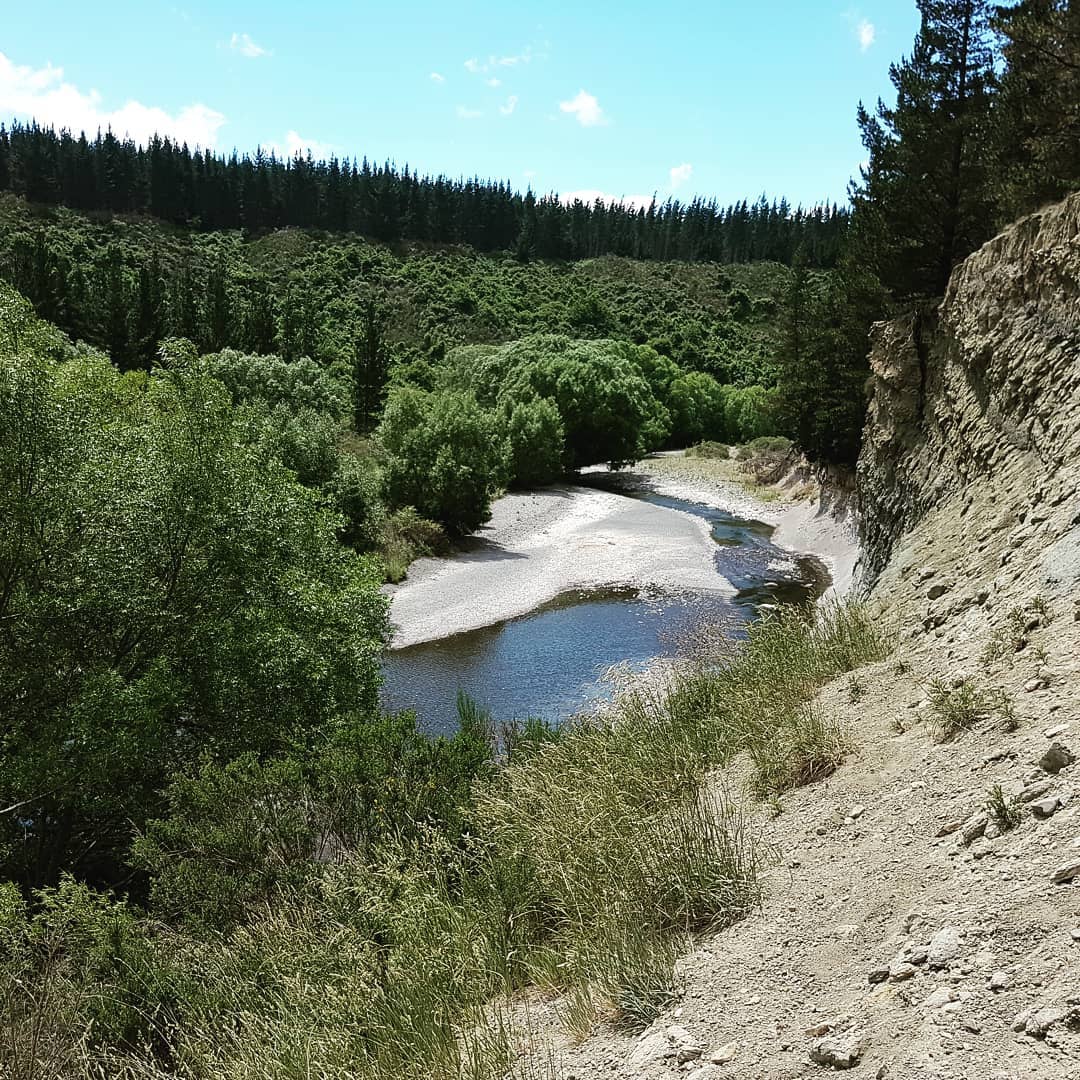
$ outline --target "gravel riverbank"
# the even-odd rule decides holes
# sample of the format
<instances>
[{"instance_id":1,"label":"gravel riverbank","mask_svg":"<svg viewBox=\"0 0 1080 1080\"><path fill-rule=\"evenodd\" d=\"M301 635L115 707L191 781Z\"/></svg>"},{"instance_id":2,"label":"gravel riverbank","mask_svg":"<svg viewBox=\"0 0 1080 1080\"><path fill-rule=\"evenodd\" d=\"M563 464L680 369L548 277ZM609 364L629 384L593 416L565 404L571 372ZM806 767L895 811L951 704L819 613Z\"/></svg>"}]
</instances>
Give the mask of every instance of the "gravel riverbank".
<instances>
[{"instance_id":1,"label":"gravel riverbank","mask_svg":"<svg viewBox=\"0 0 1080 1080\"><path fill-rule=\"evenodd\" d=\"M465 550L449 558L417 559L403 584L388 587L394 628L393 647L398 648L497 623L524 614L566 592L624 586L671 591L734 593L733 587L716 570L708 525L699 518L598 488L572 485L504 496L494 504L491 521L466 543ZM833 579L832 591L843 592L849 586L857 552L852 530L817 510L811 501L759 500L714 463L660 454L621 474L606 474L603 481L724 509L734 515L774 525L776 544L793 552L815 554L828 566ZM599 470L585 476L600 482Z\"/></svg>"},{"instance_id":2,"label":"gravel riverbank","mask_svg":"<svg viewBox=\"0 0 1080 1080\"><path fill-rule=\"evenodd\" d=\"M689 458L679 452L659 454L639 463L631 471L614 475L619 483L670 497L723 509L736 516L766 523L774 527L772 541L779 547L795 553L814 555L826 565L832 581L824 599L845 595L852 587L859 551L856 524L850 515L822 509L816 485L783 484L762 489L760 496L737 479L736 462Z\"/></svg>"},{"instance_id":3,"label":"gravel riverbank","mask_svg":"<svg viewBox=\"0 0 1080 1080\"><path fill-rule=\"evenodd\" d=\"M489 625L524 614L568 591L624 586L671 591L735 593L733 587L716 571L713 545L707 524L696 517L584 486L560 486L529 493L507 495L495 503L491 520L467 543L465 551L448 558L423 558L411 565L406 581L387 590L391 597L391 618L395 628L393 647L401 647Z\"/></svg>"}]
</instances>

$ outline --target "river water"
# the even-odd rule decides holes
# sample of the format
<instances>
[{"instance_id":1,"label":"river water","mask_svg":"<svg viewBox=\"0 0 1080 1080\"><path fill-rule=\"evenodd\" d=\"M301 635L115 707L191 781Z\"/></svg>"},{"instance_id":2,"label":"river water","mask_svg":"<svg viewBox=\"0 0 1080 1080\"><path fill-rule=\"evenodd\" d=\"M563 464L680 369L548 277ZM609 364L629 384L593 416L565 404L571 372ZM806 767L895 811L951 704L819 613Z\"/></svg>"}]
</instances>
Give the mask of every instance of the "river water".
<instances>
[{"instance_id":1,"label":"river water","mask_svg":"<svg viewBox=\"0 0 1080 1080\"><path fill-rule=\"evenodd\" d=\"M384 662L383 703L390 710L415 709L421 728L435 734L452 732L456 726L456 697L460 689L488 709L498 722L537 717L557 723L611 693L611 683L602 677L616 664L639 671L658 658L676 656L686 632L702 620L721 621L733 636L740 636L762 606L800 602L819 596L830 581L823 563L811 556L793 555L771 543L772 527L699 504L649 493L629 496L706 519L715 542L715 571L733 585L736 594L685 595L632 589L571 592L525 615L493 625L390 651Z\"/></svg>"}]
</instances>

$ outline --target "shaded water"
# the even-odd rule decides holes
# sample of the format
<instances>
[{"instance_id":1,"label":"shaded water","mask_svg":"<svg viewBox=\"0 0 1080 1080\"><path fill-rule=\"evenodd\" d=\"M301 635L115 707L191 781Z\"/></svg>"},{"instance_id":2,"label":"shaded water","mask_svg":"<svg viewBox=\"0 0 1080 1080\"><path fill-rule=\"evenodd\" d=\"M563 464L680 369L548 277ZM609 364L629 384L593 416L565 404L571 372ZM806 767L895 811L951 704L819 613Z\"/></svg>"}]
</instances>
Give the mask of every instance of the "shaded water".
<instances>
[{"instance_id":1,"label":"shaded water","mask_svg":"<svg viewBox=\"0 0 1080 1080\"><path fill-rule=\"evenodd\" d=\"M609 686L597 680L613 665L624 664L639 671L656 658L676 655L679 638L700 620L723 621L736 636L762 605L797 602L819 595L829 581L824 566L814 557L792 555L771 544L772 527L686 501L641 492L633 496L670 509L691 513L708 521L716 547L716 571L736 588L737 594L677 595L628 589L569 593L523 616L493 625L389 652L384 664L383 702L388 709L415 708L422 727L434 733L449 733L456 727L455 698L462 689L501 721L538 717L557 722L609 693Z\"/></svg>"}]
</instances>

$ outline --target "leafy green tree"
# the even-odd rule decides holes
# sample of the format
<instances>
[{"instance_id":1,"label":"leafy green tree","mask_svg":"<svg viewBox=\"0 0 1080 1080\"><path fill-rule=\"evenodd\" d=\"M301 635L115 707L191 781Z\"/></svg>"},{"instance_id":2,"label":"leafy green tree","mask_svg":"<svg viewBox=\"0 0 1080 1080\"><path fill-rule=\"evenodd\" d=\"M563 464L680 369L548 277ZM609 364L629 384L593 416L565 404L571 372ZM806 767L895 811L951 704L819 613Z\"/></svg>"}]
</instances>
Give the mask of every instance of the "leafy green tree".
<instances>
[{"instance_id":1,"label":"leafy green tree","mask_svg":"<svg viewBox=\"0 0 1080 1080\"><path fill-rule=\"evenodd\" d=\"M104 348L122 370L128 370L135 365L132 347L130 317L133 305L131 284L121 251L116 247L109 247L95 270L95 289L98 308L98 316L94 343Z\"/></svg>"},{"instance_id":2,"label":"leafy green tree","mask_svg":"<svg viewBox=\"0 0 1080 1080\"><path fill-rule=\"evenodd\" d=\"M287 469L250 441L249 424L186 346L169 345L164 368L146 376L122 376L101 357L78 355L60 364L41 356L23 336L16 349L0 347L0 566L0 663L7 689L0 706L0 802L19 809L0 817L0 864L7 875L30 886L52 881L64 869L95 880L115 880L133 828L161 809L161 793L171 776L206 755L222 760L245 751L264 753L300 743L347 711L374 709L387 612L376 565L342 550L334 536L339 521Z\"/></svg>"},{"instance_id":3,"label":"leafy green tree","mask_svg":"<svg viewBox=\"0 0 1080 1080\"><path fill-rule=\"evenodd\" d=\"M489 518L491 501L503 477L507 452L495 414L481 407L470 393L451 390L425 391L410 387L392 388L377 435L386 453L386 493L393 506L414 506L421 514L442 524L452 533L462 534L474 530Z\"/></svg>"},{"instance_id":4,"label":"leafy green tree","mask_svg":"<svg viewBox=\"0 0 1080 1080\"><path fill-rule=\"evenodd\" d=\"M723 400L723 421L718 427L727 441L743 443L775 433L775 391L759 386L736 387L725 386L721 388Z\"/></svg>"},{"instance_id":5,"label":"leafy green tree","mask_svg":"<svg viewBox=\"0 0 1080 1080\"><path fill-rule=\"evenodd\" d=\"M477 347L456 350L450 357L450 379L468 388L487 404L523 401L537 397L551 400L558 410L565 434L564 466L573 469L605 461L617 466L629 464L664 442L670 430L670 418L665 407L658 402L638 364L639 353L651 354L653 350L618 341L582 341L556 335L537 335L496 347Z\"/></svg>"},{"instance_id":6,"label":"leafy green tree","mask_svg":"<svg viewBox=\"0 0 1080 1080\"><path fill-rule=\"evenodd\" d=\"M243 339L245 349L256 354L266 355L274 352L277 333L277 315L270 284L263 276L255 278L248 286L243 311Z\"/></svg>"},{"instance_id":7,"label":"leafy green tree","mask_svg":"<svg viewBox=\"0 0 1080 1080\"><path fill-rule=\"evenodd\" d=\"M561 474L564 451L564 431L558 409L550 400L538 398L517 402L505 401L502 407L505 434L509 445L508 472L511 485L522 488L535 487L550 483Z\"/></svg>"},{"instance_id":8,"label":"leafy green tree","mask_svg":"<svg viewBox=\"0 0 1080 1080\"><path fill-rule=\"evenodd\" d=\"M672 422L672 439L683 446L694 444L704 439L715 440L728 437L725 432L724 408L725 404L724 390L711 375L703 372L689 372L679 375L669 387L668 404Z\"/></svg>"},{"instance_id":9,"label":"leafy green tree","mask_svg":"<svg viewBox=\"0 0 1080 1080\"><path fill-rule=\"evenodd\" d=\"M308 409L324 413L336 420L343 420L348 414L349 396L345 385L313 360L304 357L290 363L278 357L246 354L230 348L204 357L209 374L226 385L235 403L261 402L271 407L282 405L292 411Z\"/></svg>"}]
</instances>

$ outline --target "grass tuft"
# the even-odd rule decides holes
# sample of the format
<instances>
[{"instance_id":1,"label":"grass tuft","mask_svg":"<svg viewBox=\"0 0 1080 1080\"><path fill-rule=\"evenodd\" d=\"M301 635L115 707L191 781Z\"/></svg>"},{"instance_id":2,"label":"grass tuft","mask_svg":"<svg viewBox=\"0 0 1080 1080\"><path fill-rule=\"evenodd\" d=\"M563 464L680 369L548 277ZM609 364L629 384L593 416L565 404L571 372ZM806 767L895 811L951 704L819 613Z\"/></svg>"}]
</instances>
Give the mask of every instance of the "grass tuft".
<instances>
[{"instance_id":1,"label":"grass tuft","mask_svg":"<svg viewBox=\"0 0 1080 1080\"><path fill-rule=\"evenodd\" d=\"M928 683L927 692L932 714L935 719L937 739L942 742L949 741L972 727L990 713L991 703L987 695L977 689L969 679L963 679L952 685L939 678Z\"/></svg>"},{"instance_id":2,"label":"grass tuft","mask_svg":"<svg viewBox=\"0 0 1080 1080\"><path fill-rule=\"evenodd\" d=\"M996 823L1002 832L1006 832L1018 826L1022 819L1022 813L1019 802L1016 798L1006 796L1000 783L996 783L989 791L985 806L990 819Z\"/></svg>"}]
</instances>

